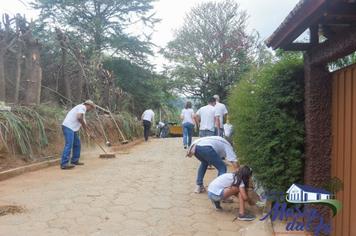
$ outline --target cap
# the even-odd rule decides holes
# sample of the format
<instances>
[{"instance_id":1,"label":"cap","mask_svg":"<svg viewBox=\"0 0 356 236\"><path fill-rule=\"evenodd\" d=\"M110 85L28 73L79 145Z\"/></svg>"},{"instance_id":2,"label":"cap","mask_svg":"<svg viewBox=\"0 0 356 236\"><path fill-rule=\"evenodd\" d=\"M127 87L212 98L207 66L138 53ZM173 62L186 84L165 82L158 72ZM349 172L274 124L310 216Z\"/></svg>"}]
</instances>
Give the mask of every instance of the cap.
<instances>
[{"instance_id":1,"label":"cap","mask_svg":"<svg viewBox=\"0 0 356 236\"><path fill-rule=\"evenodd\" d=\"M83 103L86 105L89 105L95 108L96 107L95 103L91 100L87 100Z\"/></svg>"}]
</instances>

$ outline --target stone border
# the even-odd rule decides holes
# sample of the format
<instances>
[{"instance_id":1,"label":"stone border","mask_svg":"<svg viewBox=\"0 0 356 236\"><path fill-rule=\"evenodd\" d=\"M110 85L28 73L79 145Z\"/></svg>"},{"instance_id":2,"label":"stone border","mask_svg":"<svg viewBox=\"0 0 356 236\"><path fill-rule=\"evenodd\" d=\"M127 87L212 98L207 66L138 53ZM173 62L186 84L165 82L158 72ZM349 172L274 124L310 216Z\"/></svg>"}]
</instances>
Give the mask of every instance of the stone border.
<instances>
[{"instance_id":1,"label":"stone border","mask_svg":"<svg viewBox=\"0 0 356 236\"><path fill-rule=\"evenodd\" d=\"M37 163L32 164L11 169L0 172L0 181L1 181L20 175L24 173L35 171L41 169L52 166L57 165L60 163L60 158L56 158L56 159L44 161Z\"/></svg>"},{"instance_id":2,"label":"stone border","mask_svg":"<svg viewBox=\"0 0 356 236\"><path fill-rule=\"evenodd\" d=\"M60 158L56 158L54 159L48 160L28 165L18 167L0 172L0 181L1 181L29 172L31 172L42 169L52 166L59 165L60 163ZM144 141L142 138L138 138L125 145L119 145L111 147L116 149L113 153L129 149L143 142ZM51 157L46 157L49 158Z\"/></svg>"}]
</instances>

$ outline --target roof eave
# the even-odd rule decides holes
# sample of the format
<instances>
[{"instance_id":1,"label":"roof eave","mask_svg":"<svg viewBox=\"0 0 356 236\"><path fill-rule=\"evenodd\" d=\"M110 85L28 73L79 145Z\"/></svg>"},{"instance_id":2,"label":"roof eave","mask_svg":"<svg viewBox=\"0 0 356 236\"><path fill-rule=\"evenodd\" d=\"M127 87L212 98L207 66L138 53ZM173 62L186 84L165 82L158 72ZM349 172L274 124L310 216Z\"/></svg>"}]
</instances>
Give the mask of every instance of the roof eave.
<instances>
[{"instance_id":1,"label":"roof eave","mask_svg":"<svg viewBox=\"0 0 356 236\"><path fill-rule=\"evenodd\" d=\"M274 32L266 41L267 46L275 49L280 48L291 43L298 37L308 28L312 25L323 15L327 0L301 0L289 14L281 24Z\"/></svg>"}]
</instances>

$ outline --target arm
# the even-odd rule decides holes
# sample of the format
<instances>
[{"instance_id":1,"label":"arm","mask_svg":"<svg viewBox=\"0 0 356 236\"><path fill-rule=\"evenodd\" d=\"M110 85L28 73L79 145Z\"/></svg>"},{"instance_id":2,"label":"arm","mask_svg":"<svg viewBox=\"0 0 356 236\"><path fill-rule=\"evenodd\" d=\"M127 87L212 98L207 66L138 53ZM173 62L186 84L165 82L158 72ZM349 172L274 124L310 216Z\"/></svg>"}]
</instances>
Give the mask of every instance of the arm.
<instances>
[{"instance_id":1,"label":"arm","mask_svg":"<svg viewBox=\"0 0 356 236\"><path fill-rule=\"evenodd\" d=\"M220 126L220 116L218 115L216 116L215 117L215 125L218 129L222 128ZM219 133L219 130L218 131Z\"/></svg>"},{"instance_id":2,"label":"arm","mask_svg":"<svg viewBox=\"0 0 356 236\"><path fill-rule=\"evenodd\" d=\"M241 198L245 201L247 201L249 199L246 191L245 187L239 187L239 191Z\"/></svg>"},{"instance_id":3,"label":"arm","mask_svg":"<svg viewBox=\"0 0 356 236\"><path fill-rule=\"evenodd\" d=\"M239 164L237 158L237 156L234 151L230 143L224 142L224 146L226 155L226 159L231 163L234 169L234 170L238 170L239 168Z\"/></svg>"},{"instance_id":4,"label":"arm","mask_svg":"<svg viewBox=\"0 0 356 236\"><path fill-rule=\"evenodd\" d=\"M85 119L84 121L84 114L82 113L78 113L77 116L77 118L81 125L87 133L88 129Z\"/></svg>"}]
</instances>

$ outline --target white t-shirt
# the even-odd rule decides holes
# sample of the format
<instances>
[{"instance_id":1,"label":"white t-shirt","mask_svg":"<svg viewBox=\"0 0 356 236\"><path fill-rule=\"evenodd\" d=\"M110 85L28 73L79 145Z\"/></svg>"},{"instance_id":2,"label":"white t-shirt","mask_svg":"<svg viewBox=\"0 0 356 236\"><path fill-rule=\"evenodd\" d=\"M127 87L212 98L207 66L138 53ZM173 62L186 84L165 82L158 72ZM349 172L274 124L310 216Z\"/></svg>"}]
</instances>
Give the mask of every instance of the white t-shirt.
<instances>
[{"instance_id":1,"label":"white t-shirt","mask_svg":"<svg viewBox=\"0 0 356 236\"><path fill-rule=\"evenodd\" d=\"M216 178L210 183L208 187L208 191L216 195L220 195L221 193L224 189L229 187L232 186L234 179L234 173L226 173L221 175ZM245 187L245 185L243 181L242 180L239 186L240 187Z\"/></svg>"},{"instance_id":2,"label":"white t-shirt","mask_svg":"<svg viewBox=\"0 0 356 236\"><path fill-rule=\"evenodd\" d=\"M223 120L224 114L225 116L228 112L226 106L224 104L217 102L216 101L215 110L215 116L218 116L219 118L220 124L220 128L223 128Z\"/></svg>"},{"instance_id":3,"label":"white t-shirt","mask_svg":"<svg viewBox=\"0 0 356 236\"><path fill-rule=\"evenodd\" d=\"M75 132L79 130L81 126L81 124L78 119L78 114L82 114L84 115L83 118L85 122L85 120L86 106L83 104L79 104L71 109L67 114L62 124L64 126L71 129Z\"/></svg>"},{"instance_id":4,"label":"white t-shirt","mask_svg":"<svg viewBox=\"0 0 356 236\"><path fill-rule=\"evenodd\" d=\"M209 104L199 109L196 114L199 115L200 119L200 130L209 130L214 132L215 130L215 107Z\"/></svg>"},{"instance_id":5,"label":"white t-shirt","mask_svg":"<svg viewBox=\"0 0 356 236\"><path fill-rule=\"evenodd\" d=\"M188 151L189 152L190 152L194 145L201 146L211 146L221 158L225 157L228 161L233 162L237 162L237 157L230 143L225 139L219 136L209 136L207 137L203 137L198 139L193 142Z\"/></svg>"},{"instance_id":6,"label":"white t-shirt","mask_svg":"<svg viewBox=\"0 0 356 236\"><path fill-rule=\"evenodd\" d=\"M146 110L145 110L142 115L142 120L146 120L150 122L153 122L154 114L154 112L150 109Z\"/></svg>"},{"instance_id":7,"label":"white t-shirt","mask_svg":"<svg viewBox=\"0 0 356 236\"><path fill-rule=\"evenodd\" d=\"M193 117L194 113L193 109L189 108L190 109L183 109L181 113L181 115L183 118L182 124L187 123L189 123L194 124Z\"/></svg>"},{"instance_id":8,"label":"white t-shirt","mask_svg":"<svg viewBox=\"0 0 356 236\"><path fill-rule=\"evenodd\" d=\"M230 137L232 134L233 130L233 126L231 124L225 123L223 127L224 127L224 134L226 137Z\"/></svg>"}]
</instances>

